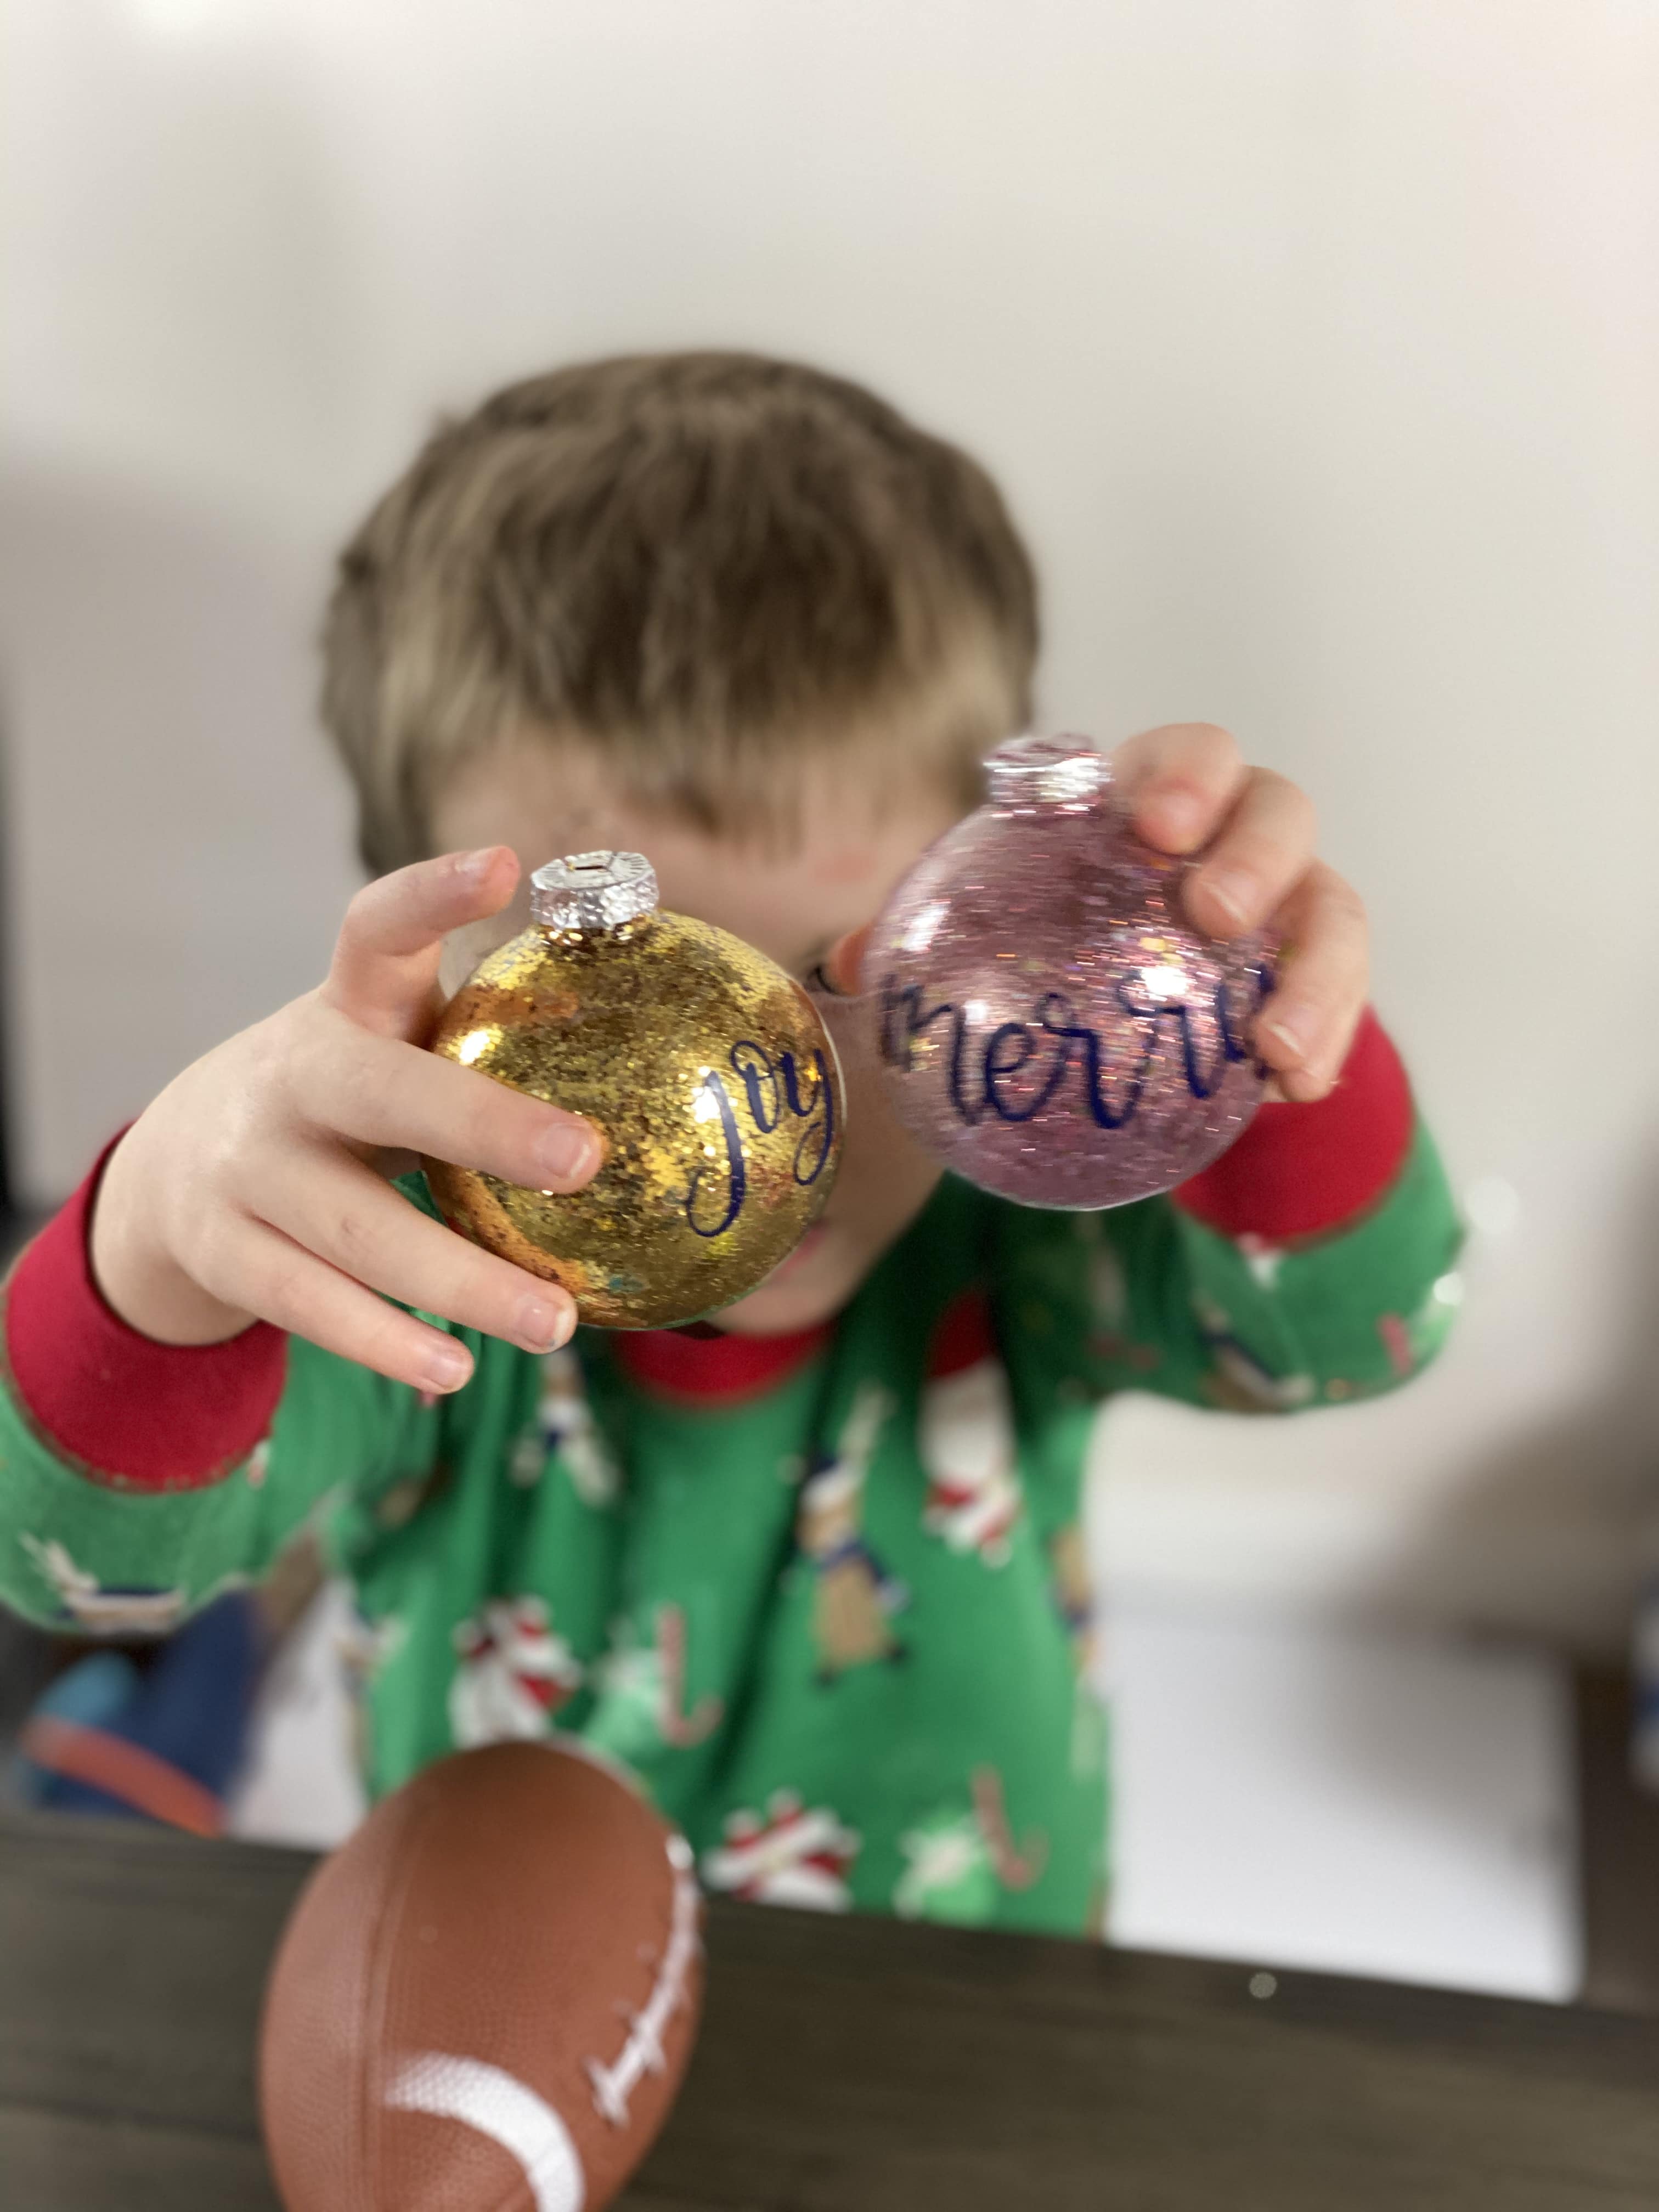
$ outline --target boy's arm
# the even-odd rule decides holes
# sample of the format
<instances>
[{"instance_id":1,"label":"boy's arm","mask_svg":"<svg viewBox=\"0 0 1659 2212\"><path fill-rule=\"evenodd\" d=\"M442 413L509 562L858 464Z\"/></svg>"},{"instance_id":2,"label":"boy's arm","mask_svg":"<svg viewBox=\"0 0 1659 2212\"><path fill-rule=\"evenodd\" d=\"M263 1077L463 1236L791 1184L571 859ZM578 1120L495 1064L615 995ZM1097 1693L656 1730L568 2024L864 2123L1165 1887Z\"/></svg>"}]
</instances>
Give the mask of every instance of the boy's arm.
<instances>
[{"instance_id":1,"label":"boy's arm","mask_svg":"<svg viewBox=\"0 0 1659 2212\"><path fill-rule=\"evenodd\" d=\"M20 1257L0 1295L0 1601L38 1624L82 1633L165 1630L229 1583L259 1574L299 1523L336 1499L425 1472L435 1455L438 1410L417 1393L260 1322L225 1341L201 1346L162 1345L130 1328L101 1298L88 1260L88 1226L103 1164Z\"/></svg>"},{"instance_id":2,"label":"boy's arm","mask_svg":"<svg viewBox=\"0 0 1659 2212\"><path fill-rule=\"evenodd\" d=\"M385 1179L399 1159L428 1153L559 1191L580 1188L599 1167L599 1143L581 1120L422 1050L437 1005L441 949L447 932L498 913L513 892L517 860L500 846L412 866L365 886L348 908L325 982L184 1069L124 1133L77 1199L25 1254L6 1289L0 1381L0 1599L33 1619L72 1628L163 1627L228 1580L258 1572L295 1525L336 1492L363 1496L435 1466L441 1403L476 1372L488 1336L539 1351L568 1340L575 1316L568 1294L466 1243Z\"/></svg>"},{"instance_id":3,"label":"boy's arm","mask_svg":"<svg viewBox=\"0 0 1659 2212\"><path fill-rule=\"evenodd\" d=\"M1452 1201L1433 1144L1417 1115L1399 1056L1373 1014L1363 1019L1336 1088L1315 1104L1268 1104L1226 1155L1171 1195L1103 1214L1062 1216L1004 1209L999 1221L1001 1336L1027 1432L1109 1392L1134 1387L1212 1407L1279 1413L1375 1394L1404 1381L1437 1350L1455 1311L1455 1286L1446 1280L1461 1239Z\"/></svg>"}]
</instances>

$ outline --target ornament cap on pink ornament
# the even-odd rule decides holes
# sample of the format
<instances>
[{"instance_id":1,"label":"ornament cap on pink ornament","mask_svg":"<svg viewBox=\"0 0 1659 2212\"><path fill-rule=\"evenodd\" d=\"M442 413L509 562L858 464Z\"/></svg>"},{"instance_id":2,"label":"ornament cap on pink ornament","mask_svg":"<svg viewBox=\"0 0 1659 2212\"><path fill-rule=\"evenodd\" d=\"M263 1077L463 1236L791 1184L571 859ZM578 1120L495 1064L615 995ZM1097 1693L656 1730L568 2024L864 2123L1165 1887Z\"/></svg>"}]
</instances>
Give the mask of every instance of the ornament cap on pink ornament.
<instances>
[{"instance_id":1,"label":"ornament cap on pink ornament","mask_svg":"<svg viewBox=\"0 0 1659 2212\"><path fill-rule=\"evenodd\" d=\"M1139 839L1112 789L1109 763L1086 737L1026 735L1008 740L988 758L988 802L936 842L896 890L869 933L860 976L876 1018L883 1076L900 1120L945 1166L981 1187L1030 1206L1094 1211L1170 1190L1214 1160L1247 1127L1261 1101L1267 1074L1255 1051L1255 1018L1273 985L1273 945L1262 932L1218 943L1187 920L1183 890L1197 861L1164 854Z\"/></svg>"},{"instance_id":2,"label":"ornament cap on pink ornament","mask_svg":"<svg viewBox=\"0 0 1659 2212\"><path fill-rule=\"evenodd\" d=\"M1109 763L1088 738L1064 734L1053 737L1031 734L1008 739L985 761L989 799L993 805L1018 809L1039 805L1071 808L1094 804L1110 781Z\"/></svg>"}]
</instances>

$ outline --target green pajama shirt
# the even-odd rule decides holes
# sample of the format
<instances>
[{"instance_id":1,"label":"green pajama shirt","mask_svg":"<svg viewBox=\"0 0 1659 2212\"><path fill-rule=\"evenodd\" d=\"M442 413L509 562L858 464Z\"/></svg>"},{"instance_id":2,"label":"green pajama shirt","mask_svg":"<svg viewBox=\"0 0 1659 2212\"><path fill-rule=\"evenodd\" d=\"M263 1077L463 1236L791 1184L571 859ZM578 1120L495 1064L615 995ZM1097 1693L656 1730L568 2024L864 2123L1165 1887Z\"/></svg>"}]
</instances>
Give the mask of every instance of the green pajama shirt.
<instances>
[{"instance_id":1,"label":"green pajama shirt","mask_svg":"<svg viewBox=\"0 0 1659 2212\"><path fill-rule=\"evenodd\" d=\"M1119 1390L1150 1390L1199 1405L1284 1412L1386 1390L1432 1355L1451 1316L1456 1225L1434 1149L1420 1129L1389 1189L1353 1224L1282 1249L1216 1233L1165 1198L1086 1216L1016 1208L950 1178L831 1327L783 1345L775 1373L730 1379L729 1345L675 1338L672 1376L629 1340L587 1331L545 1359L463 1330L477 1371L463 1391L435 1401L295 1339L268 1437L214 1484L142 1493L79 1472L9 1388L0 1403L0 1599L34 1621L72 1631L164 1629L228 1587L258 1575L307 1521L357 1594L351 1652L367 1785L382 1794L457 1747L571 1730L626 1762L694 1844L708 1887L763 1899L1066 1932L1097 1929L1106 1870L1107 1741L1089 1675L1090 1606L1079 1522L1085 1452L1094 1407Z\"/></svg>"}]
</instances>

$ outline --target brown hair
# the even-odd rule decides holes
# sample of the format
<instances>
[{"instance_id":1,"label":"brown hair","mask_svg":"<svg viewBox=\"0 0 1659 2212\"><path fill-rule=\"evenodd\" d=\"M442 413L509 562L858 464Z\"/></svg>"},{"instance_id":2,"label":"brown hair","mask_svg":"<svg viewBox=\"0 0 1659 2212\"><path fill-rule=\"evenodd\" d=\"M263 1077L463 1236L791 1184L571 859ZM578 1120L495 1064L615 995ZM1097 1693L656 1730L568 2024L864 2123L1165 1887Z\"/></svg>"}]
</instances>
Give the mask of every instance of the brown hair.
<instances>
[{"instance_id":1,"label":"brown hair","mask_svg":"<svg viewBox=\"0 0 1659 2212\"><path fill-rule=\"evenodd\" d=\"M364 860L381 872L428 851L428 810L447 773L495 742L527 728L601 749L630 798L717 833L788 836L800 781L777 768L863 742L875 750L889 783L936 769L972 804L982 750L1026 720L1038 624L1033 568L994 483L965 453L921 431L860 386L801 366L738 353L629 356L568 368L507 387L465 419L442 423L343 552L325 628L324 719L357 786Z\"/></svg>"}]
</instances>

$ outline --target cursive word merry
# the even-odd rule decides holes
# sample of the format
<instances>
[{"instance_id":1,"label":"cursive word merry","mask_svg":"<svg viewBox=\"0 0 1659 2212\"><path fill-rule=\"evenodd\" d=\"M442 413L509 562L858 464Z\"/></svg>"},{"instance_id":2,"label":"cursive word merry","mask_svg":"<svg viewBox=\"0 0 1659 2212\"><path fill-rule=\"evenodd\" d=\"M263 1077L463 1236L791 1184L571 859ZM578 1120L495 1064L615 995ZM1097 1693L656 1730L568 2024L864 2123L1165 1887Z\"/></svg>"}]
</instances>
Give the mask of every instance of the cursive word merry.
<instances>
[{"instance_id":1,"label":"cursive word merry","mask_svg":"<svg viewBox=\"0 0 1659 2212\"><path fill-rule=\"evenodd\" d=\"M1136 991L1136 979L1126 976L1115 986L1116 1002L1135 1027L1136 1055L1115 1101L1103 1080L1109 1057L1099 1030L1079 1018L1073 1001L1060 990L1047 990L1037 999L1027 1019L1005 1021L983 1037L969 1037L968 1009L946 1000L928 1006L924 987L888 976L882 986L879 1013L881 1055L900 1073L911 1073L915 1042L940 1023L949 1022L947 1086L951 1105L964 1125L974 1127L988 1112L1006 1123L1030 1122L1056 1097L1072 1068L1077 1068L1084 1104L1095 1124L1106 1131L1123 1128L1134 1119L1168 1025L1176 1032L1187 1087L1194 1099L1206 1101L1217 1092L1229 1068L1254 1057L1249 1035L1254 1017L1273 987L1272 969L1264 960L1250 969L1250 1003L1240 1019L1227 979L1218 980L1212 1000L1213 1050L1206 1057L1194 1009L1183 1001L1167 1005Z\"/></svg>"},{"instance_id":2,"label":"cursive word merry","mask_svg":"<svg viewBox=\"0 0 1659 2212\"><path fill-rule=\"evenodd\" d=\"M748 1119L759 1135L769 1135L787 1115L800 1124L791 1168L795 1183L808 1188L817 1180L831 1157L836 1130L834 1082L822 1048L813 1049L810 1082L803 1084L801 1068L793 1052L783 1049L775 1060L760 1044L742 1039L730 1048L729 1065L738 1081ZM712 1179L715 1189L722 1179L720 1168L702 1164L694 1171L684 1200L686 1218L694 1233L707 1239L722 1235L737 1219L747 1194L748 1176L742 1134L730 1087L718 1070L706 1070L694 1110L701 1120L718 1119L724 1138L724 1198L712 1198L705 1185ZM720 1207L719 1219L710 1218L716 1206Z\"/></svg>"}]
</instances>

